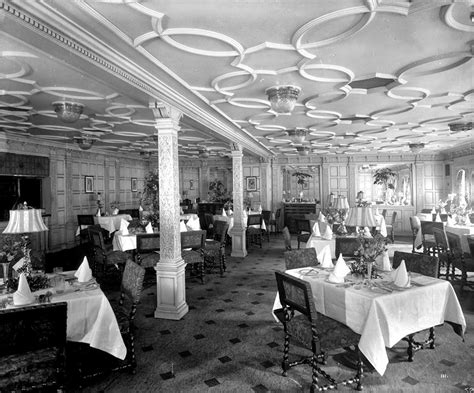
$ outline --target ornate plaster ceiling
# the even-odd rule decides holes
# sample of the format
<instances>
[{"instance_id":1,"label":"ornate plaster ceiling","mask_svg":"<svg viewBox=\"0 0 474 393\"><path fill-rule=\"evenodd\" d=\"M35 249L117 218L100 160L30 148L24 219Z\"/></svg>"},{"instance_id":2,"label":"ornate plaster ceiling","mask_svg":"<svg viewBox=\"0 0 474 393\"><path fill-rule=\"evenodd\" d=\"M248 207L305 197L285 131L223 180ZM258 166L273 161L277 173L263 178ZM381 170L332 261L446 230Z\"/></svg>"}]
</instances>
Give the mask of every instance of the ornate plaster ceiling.
<instances>
[{"instance_id":1,"label":"ornate plaster ceiling","mask_svg":"<svg viewBox=\"0 0 474 393\"><path fill-rule=\"evenodd\" d=\"M473 1L393 0L359 0L278 2L271 0L228 1L224 4L218 0L189 1L133 0L66 2L57 0L44 2L10 2L92 51L96 51L138 78L145 86L135 83L125 89L113 74L91 70L78 53L70 60L57 48L31 39L32 29L23 29L15 36L13 26L3 33L0 72L0 125L5 131L70 143L81 135L91 135L98 140L95 146L115 151L146 152L156 150L154 119L148 103L156 99L175 105L185 113L179 134L180 154L196 158L204 147L213 155L227 155L231 141L243 143L247 151L260 155L295 156L305 147L314 155L385 153L407 153L410 143L424 143L424 152L437 153L474 142L473 130L452 132L447 124L473 122L474 85L472 60L474 24L471 20ZM302 89L292 114L279 114L272 111L264 91L269 86L295 84ZM51 103L61 99L73 100L86 105L80 120L71 125L56 119ZM291 143L285 130L306 127L310 133L303 144Z\"/></svg>"}]
</instances>

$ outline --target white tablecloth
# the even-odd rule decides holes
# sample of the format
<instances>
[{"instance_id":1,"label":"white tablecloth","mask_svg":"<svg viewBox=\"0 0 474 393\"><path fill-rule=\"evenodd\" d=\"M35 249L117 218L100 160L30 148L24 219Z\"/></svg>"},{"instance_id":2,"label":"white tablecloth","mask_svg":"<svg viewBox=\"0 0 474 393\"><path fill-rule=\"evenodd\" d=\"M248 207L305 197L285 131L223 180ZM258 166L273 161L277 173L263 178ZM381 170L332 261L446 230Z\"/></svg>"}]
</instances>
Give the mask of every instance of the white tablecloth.
<instances>
[{"instance_id":1,"label":"white tablecloth","mask_svg":"<svg viewBox=\"0 0 474 393\"><path fill-rule=\"evenodd\" d=\"M106 352L122 360L126 357L127 350L122 338L116 318L112 308L108 300L100 288L92 290L82 291L76 291L72 288L66 290L63 294L54 294L50 302L67 302L67 340L89 344L92 347ZM36 295L44 293L49 290L47 289L32 293ZM54 293L54 290L48 289Z\"/></svg>"},{"instance_id":2,"label":"white tablecloth","mask_svg":"<svg viewBox=\"0 0 474 393\"><path fill-rule=\"evenodd\" d=\"M331 253L331 258L334 259L336 258L335 253L335 238L329 239L329 240L318 237L312 235L309 239L306 244L306 248L315 248L316 250L317 255L320 255L324 247L329 246Z\"/></svg>"},{"instance_id":3,"label":"white tablecloth","mask_svg":"<svg viewBox=\"0 0 474 393\"><path fill-rule=\"evenodd\" d=\"M470 252L469 246L467 240L467 235L474 235L474 225L470 224L472 225L445 225L447 226L445 228L446 232L450 232L459 235L461 238L461 244L463 252L467 253L471 253Z\"/></svg>"},{"instance_id":4,"label":"white tablecloth","mask_svg":"<svg viewBox=\"0 0 474 393\"><path fill-rule=\"evenodd\" d=\"M114 252L115 251L124 251L135 250L137 247L137 242L136 235L132 234L127 235L123 235L117 232L116 234L115 232L112 242Z\"/></svg>"},{"instance_id":5,"label":"white tablecloth","mask_svg":"<svg viewBox=\"0 0 474 393\"><path fill-rule=\"evenodd\" d=\"M445 321L450 321L461 326L464 333L466 324L462 310L451 284L447 281L412 273L412 281L422 285L399 291L394 291L390 293L370 290L366 286L359 290L352 287L347 288L326 282L329 272L317 268L318 276L299 275L299 269L294 269L286 272L310 283L312 290L317 311L346 325L361 336L359 348L380 375L383 375L388 364L388 358L385 347L390 348L407 335L441 324ZM273 309L282 308L277 293Z\"/></svg>"},{"instance_id":6,"label":"white tablecloth","mask_svg":"<svg viewBox=\"0 0 474 393\"><path fill-rule=\"evenodd\" d=\"M115 232L115 231L120 229L120 224L122 219L126 220L127 221L131 221L132 219L131 215L125 214L117 214L119 215L108 216L94 217L94 221L98 224L104 229L111 233Z\"/></svg>"}]
</instances>

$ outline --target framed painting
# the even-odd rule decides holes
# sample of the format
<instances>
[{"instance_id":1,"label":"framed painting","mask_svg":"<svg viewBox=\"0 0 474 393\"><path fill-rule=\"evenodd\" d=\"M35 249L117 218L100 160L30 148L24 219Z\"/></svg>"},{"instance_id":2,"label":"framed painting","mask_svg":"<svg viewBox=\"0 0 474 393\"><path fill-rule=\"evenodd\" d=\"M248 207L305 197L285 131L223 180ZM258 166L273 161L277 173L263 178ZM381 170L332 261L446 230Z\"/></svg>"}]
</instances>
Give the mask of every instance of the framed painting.
<instances>
[{"instance_id":1,"label":"framed painting","mask_svg":"<svg viewBox=\"0 0 474 393\"><path fill-rule=\"evenodd\" d=\"M253 176L249 176L247 177L246 178L246 190L249 191L257 191L257 177Z\"/></svg>"},{"instance_id":2,"label":"framed painting","mask_svg":"<svg viewBox=\"0 0 474 393\"><path fill-rule=\"evenodd\" d=\"M85 193L94 193L94 177L92 176L85 176L84 181Z\"/></svg>"},{"instance_id":3,"label":"framed painting","mask_svg":"<svg viewBox=\"0 0 474 393\"><path fill-rule=\"evenodd\" d=\"M131 178L131 191L134 192L138 191L137 178Z\"/></svg>"}]
</instances>

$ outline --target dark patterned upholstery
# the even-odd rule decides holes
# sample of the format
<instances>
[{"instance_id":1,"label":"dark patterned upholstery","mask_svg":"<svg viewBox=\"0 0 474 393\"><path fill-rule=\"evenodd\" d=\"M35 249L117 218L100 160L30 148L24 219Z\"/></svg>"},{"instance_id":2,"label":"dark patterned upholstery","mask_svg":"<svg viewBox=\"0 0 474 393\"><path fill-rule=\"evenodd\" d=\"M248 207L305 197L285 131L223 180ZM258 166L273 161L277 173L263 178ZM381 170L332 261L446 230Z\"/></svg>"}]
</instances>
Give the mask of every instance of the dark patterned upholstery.
<instances>
[{"instance_id":1,"label":"dark patterned upholstery","mask_svg":"<svg viewBox=\"0 0 474 393\"><path fill-rule=\"evenodd\" d=\"M305 249L286 251L284 254L285 260L286 270L293 269L301 267L314 266L318 265L317 254L315 248L305 248Z\"/></svg>"},{"instance_id":2,"label":"dark patterned upholstery","mask_svg":"<svg viewBox=\"0 0 474 393\"><path fill-rule=\"evenodd\" d=\"M470 288L474 288L474 281L468 280L467 272L474 272L474 260L470 253L464 253L462 249L461 239L459 235L447 231L446 233L452 257L452 269L451 278L454 282L459 281L461 286L459 287L462 293L465 285L469 286ZM471 242L472 244L472 238L468 236L468 243L472 253ZM456 268L460 270L461 274L460 276L455 274L455 270Z\"/></svg>"},{"instance_id":3,"label":"dark patterned upholstery","mask_svg":"<svg viewBox=\"0 0 474 393\"><path fill-rule=\"evenodd\" d=\"M66 337L67 302L45 304L25 307L0 310L0 392L17 392L32 391L39 392L60 390L64 388L66 372L66 359L65 355Z\"/></svg>"},{"instance_id":4,"label":"dark patterned upholstery","mask_svg":"<svg viewBox=\"0 0 474 393\"><path fill-rule=\"evenodd\" d=\"M311 235L312 231L312 230L309 219L301 219L297 218L295 220L297 232L298 249L300 249L300 243L306 243L309 239Z\"/></svg>"},{"instance_id":5,"label":"dark patterned upholstery","mask_svg":"<svg viewBox=\"0 0 474 393\"><path fill-rule=\"evenodd\" d=\"M444 224L441 222L425 221L421 221L422 240L423 246L423 253L434 255L436 252L436 244L433 232L433 228L444 229Z\"/></svg>"},{"instance_id":6,"label":"dark patterned upholstery","mask_svg":"<svg viewBox=\"0 0 474 393\"><path fill-rule=\"evenodd\" d=\"M215 267L219 266L220 273L222 277L226 269L225 250L226 241L229 225L227 221L219 220L215 220L215 229L214 238L211 240L206 240L205 245L203 250L204 256L204 261L206 269L211 270Z\"/></svg>"},{"instance_id":7,"label":"dark patterned upholstery","mask_svg":"<svg viewBox=\"0 0 474 393\"><path fill-rule=\"evenodd\" d=\"M159 252L160 248L160 233L141 233L136 235L137 245L135 252L135 262L145 268L152 268L159 262L160 256Z\"/></svg>"},{"instance_id":8,"label":"dark patterned upholstery","mask_svg":"<svg viewBox=\"0 0 474 393\"><path fill-rule=\"evenodd\" d=\"M337 259L341 253L343 257L357 258L354 254L357 249L358 249L360 244L357 236L337 236L335 243L335 255Z\"/></svg>"},{"instance_id":9,"label":"dark patterned upholstery","mask_svg":"<svg viewBox=\"0 0 474 393\"><path fill-rule=\"evenodd\" d=\"M394 269L398 268L402 260L405 260L405 264L408 272L412 272L421 274L432 277L438 277L439 267L439 261L437 257L418 253L410 253L395 251L393 258L393 267ZM414 339L415 334L420 333L419 332L408 335L403 340L408 342L407 354L409 363L413 361L414 352L428 347L433 350L435 346L435 338L434 327L430 327L428 338L421 342L416 342Z\"/></svg>"},{"instance_id":10,"label":"dark patterned upholstery","mask_svg":"<svg viewBox=\"0 0 474 393\"><path fill-rule=\"evenodd\" d=\"M439 259L439 270L443 265L446 269L445 278L449 279L450 272L452 260L452 254L449 248L448 242L445 231L438 228L433 228L433 232L436 244L437 249L436 253ZM440 275L440 269L438 272L438 278Z\"/></svg>"},{"instance_id":11,"label":"dark patterned upholstery","mask_svg":"<svg viewBox=\"0 0 474 393\"><path fill-rule=\"evenodd\" d=\"M282 229L282 233L284 238L285 250L292 250L291 239L291 235L287 226L286 226Z\"/></svg>"},{"instance_id":12,"label":"dark patterned upholstery","mask_svg":"<svg viewBox=\"0 0 474 393\"><path fill-rule=\"evenodd\" d=\"M181 255L183 259L190 268L195 270L200 278L202 284L204 281L204 250L207 231L203 230L196 230L194 231L181 232Z\"/></svg>"},{"instance_id":13,"label":"dark patterned upholstery","mask_svg":"<svg viewBox=\"0 0 474 393\"><path fill-rule=\"evenodd\" d=\"M263 219L263 216L260 214L257 215L253 214L249 214L247 221L246 237L247 247L251 244L255 244L260 246L260 248L262 247L263 229L261 228Z\"/></svg>"},{"instance_id":14,"label":"dark patterned upholstery","mask_svg":"<svg viewBox=\"0 0 474 393\"><path fill-rule=\"evenodd\" d=\"M90 241L93 247L93 263L92 265L93 275L100 281L104 275L111 271L115 273L120 273L123 269L123 267L129 255L128 253L121 251L113 251L111 244L106 244L100 228L94 227L89 227L88 229Z\"/></svg>"},{"instance_id":15,"label":"dark patterned upholstery","mask_svg":"<svg viewBox=\"0 0 474 393\"><path fill-rule=\"evenodd\" d=\"M316 312L312 291L309 283L283 272L275 272L280 300L284 310L278 310L276 314L284 326L285 337L284 342L284 355L282 363L283 375L287 376L287 371L293 366L305 363L312 365L312 381L311 392L338 388L338 384L356 383L356 390L362 390L362 384L363 372L361 356L358 346L360 336L343 324ZM358 355L358 365L355 377L342 381L337 381L319 367L318 363L326 364L325 351L346 347L352 345L356 346ZM312 351L312 355L292 362L289 361L289 347L290 337L299 342ZM318 374L322 375L329 384L319 385ZM295 317L295 311L302 314Z\"/></svg>"}]
</instances>

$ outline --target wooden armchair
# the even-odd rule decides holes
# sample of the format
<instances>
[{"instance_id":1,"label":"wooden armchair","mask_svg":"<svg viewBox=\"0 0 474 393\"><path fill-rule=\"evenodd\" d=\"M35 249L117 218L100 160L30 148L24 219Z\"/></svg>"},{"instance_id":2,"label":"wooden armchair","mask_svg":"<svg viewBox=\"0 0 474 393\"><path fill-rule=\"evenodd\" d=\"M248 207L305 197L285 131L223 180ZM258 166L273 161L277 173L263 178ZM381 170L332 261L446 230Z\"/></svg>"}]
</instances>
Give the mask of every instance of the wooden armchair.
<instances>
[{"instance_id":1,"label":"wooden armchair","mask_svg":"<svg viewBox=\"0 0 474 393\"><path fill-rule=\"evenodd\" d=\"M160 233L141 233L136 235L137 243L137 247L135 251L135 262L145 268L151 268L155 266L159 261L160 257L159 250L160 252Z\"/></svg>"},{"instance_id":2,"label":"wooden armchair","mask_svg":"<svg viewBox=\"0 0 474 393\"><path fill-rule=\"evenodd\" d=\"M468 279L468 272L474 272L474 256L471 255L474 250L472 238L468 236L467 240L471 251L471 254L463 252L460 235L446 231L449 247L451 252L452 264L452 269L451 278L454 283L459 280L461 293L463 293L465 285L471 288L474 288L474 281ZM460 270L461 274L456 276L456 269Z\"/></svg>"},{"instance_id":3,"label":"wooden armchair","mask_svg":"<svg viewBox=\"0 0 474 393\"><path fill-rule=\"evenodd\" d=\"M252 243L259 245L261 249L262 245L263 230L262 228L263 216L260 214L255 215L255 214L248 215L247 223L246 236L247 246Z\"/></svg>"},{"instance_id":4,"label":"wooden armchair","mask_svg":"<svg viewBox=\"0 0 474 393\"><path fill-rule=\"evenodd\" d=\"M206 230L196 230L194 231L181 232L181 254L183 259L191 268L195 267L202 284L204 283L204 252L206 237Z\"/></svg>"},{"instance_id":5,"label":"wooden armchair","mask_svg":"<svg viewBox=\"0 0 474 393\"><path fill-rule=\"evenodd\" d=\"M300 243L306 243L309 239L311 235L312 231L312 230L309 219L297 219L299 218L295 219L297 234L298 249L300 249Z\"/></svg>"},{"instance_id":6,"label":"wooden armchair","mask_svg":"<svg viewBox=\"0 0 474 393\"><path fill-rule=\"evenodd\" d=\"M64 388L66 373L66 357L65 352L66 340L67 302L37 305L33 306L0 310L0 392L23 392L30 391L39 392L60 390Z\"/></svg>"},{"instance_id":7,"label":"wooden armchair","mask_svg":"<svg viewBox=\"0 0 474 393\"><path fill-rule=\"evenodd\" d=\"M361 337L343 324L316 311L311 287L309 283L283 272L275 272L279 296L283 309L276 310L275 314L284 325L284 352L282 364L283 373L285 377L290 368L301 364L310 364L312 368L311 392L324 391L337 388L338 384L344 385L354 383L357 390L362 390L363 369L361 355L357 345ZM319 367L318 363L326 364L326 352L351 345L356 346L358 358L356 375L352 378L341 381L337 381ZM289 361L290 338L300 342L303 346L311 351L311 355L299 359L292 362ZM322 375L328 384L320 385L318 378L318 374ZM297 316L294 311L298 312Z\"/></svg>"},{"instance_id":8,"label":"wooden armchair","mask_svg":"<svg viewBox=\"0 0 474 393\"><path fill-rule=\"evenodd\" d=\"M204 261L206 269L211 269L218 265L219 267L221 277L226 270L226 266L225 251L226 241L229 225L228 221L216 220L215 225L215 230L214 234L213 239L207 239L203 250L204 256Z\"/></svg>"}]
</instances>

